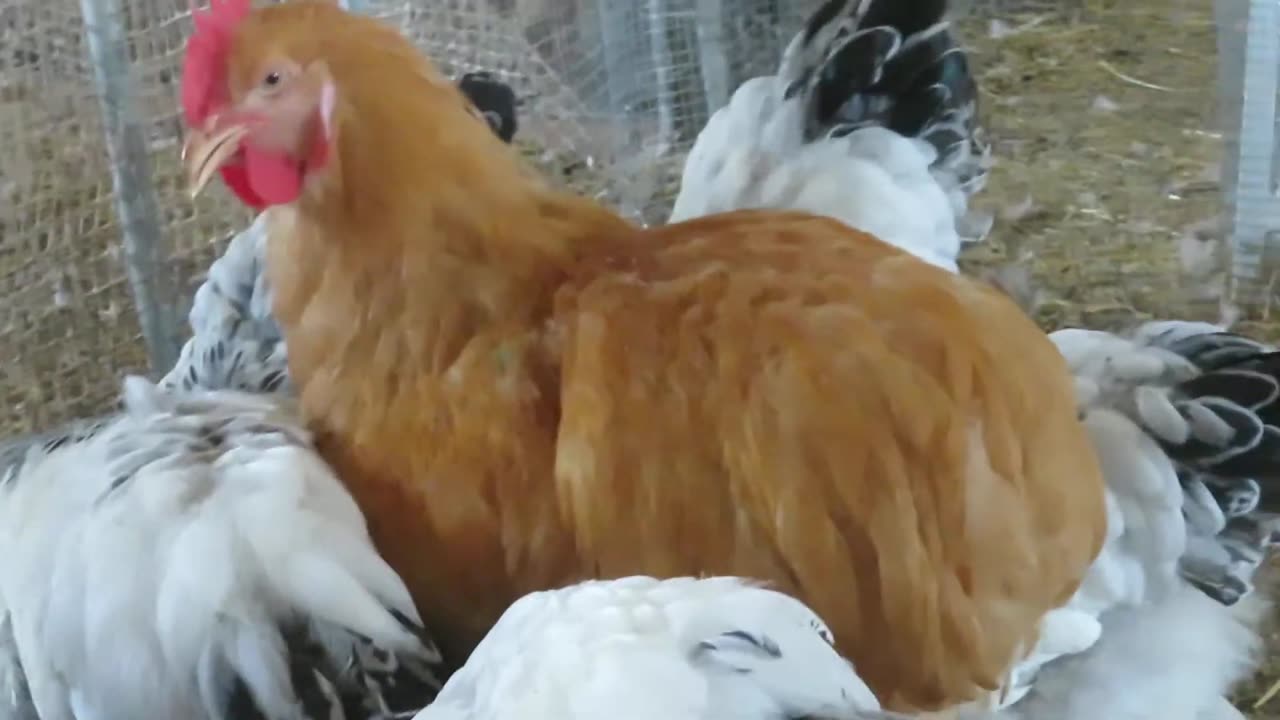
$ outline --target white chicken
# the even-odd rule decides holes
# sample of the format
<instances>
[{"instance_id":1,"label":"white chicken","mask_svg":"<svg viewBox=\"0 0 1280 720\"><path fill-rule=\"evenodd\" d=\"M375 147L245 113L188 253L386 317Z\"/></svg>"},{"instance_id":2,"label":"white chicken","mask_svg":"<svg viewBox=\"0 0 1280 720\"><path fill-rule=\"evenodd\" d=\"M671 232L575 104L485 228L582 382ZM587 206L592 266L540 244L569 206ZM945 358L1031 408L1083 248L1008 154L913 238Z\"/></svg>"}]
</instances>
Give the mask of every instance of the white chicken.
<instances>
[{"instance_id":1,"label":"white chicken","mask_svg":"<svg viewBox=\"0 0 1280 720\"><path fill-rule=\"evenodd\" d=\"M414 720L503 720L557 718L564 720L707 720L714 718L749 720L782 720L792 718L868 719L882 717L879 702L849 663L837 654L827 625L800 601L737 578L673 578L630 577L609 581L590 581L562 589L528 594L513 604L476 648L465 666L451 677L434 702Z\"/></svg>"},{"instance_id":2,"label":"white chicken","mask_svg":"<svg viewBox=\"0 0 1280 720\"><path fill-rule=\"evenodd\" d=\"M414 720L711 720L719 718L738 720L905 720L908 716L886 712L852 665L833 650L831 633L822 620L799 601L741 579L724 577L700 579L632 577L609 581L590 581L562 589L529 594L512 605L436 697ZM1103 639L1087 653L1063 659L1046 668L1031 695L1004 709L959 708L944 716L964 720L1224 720L1242 717L1217 690L1248 671L1253 634L1246 624L1194 589L1183 586L1167 601L1154 607L1120 609L1105 616ZM1190 647L1202 656L1198 665L1178 661ZM1250 602L1253 621L1262 606Z\"/></svg>"},{"instance_id":3,"label":"white chicken","mask_svg":"<svg viewBox=\"0 0 1280 720\"><path fill-rule=\"evenodd\" d=\"M1162 321L1146 323L1127 336L1070 328L1050 334L1077 375L1077 390L1086 422L1097 429L1102 459L1136 464L1129 474L1135 478L1161 476L1157 484L1169 489L1161 494L1180 499L1186 534L1185 553L1148 557L1148 563L1161 562L1223 604L1232 604L1251 590L1250 580L1279 526L1275 512L1280 506L1276 485L1280 463L1280 351L1207 322ZM1128 445L1109 452L1118 437L1142 435L1142 455L1120 454ZM1176 536L1181 524L1165 531ZM1173 494L1171 487L1180 486L1181 493Z\"/></svg>"},{"instance_id":4,"label":"white chicken","mask_svg":"<svg viewBox=\"0 0 1280 720\"><path fill-rule=\"evenodd\" d=\"M1088 651L1047 664L1034 678L1031 695L1010 709L1013 716L1039 720L1082 718L1099 714L1111 718L1243 718L1225 697L1229 689L1252 669L1260 643L1257 628L1267 604L1250 585L1277 528L1274 482L1280 471L1280 432L1275 425L1280 404L1280 356L1273 348L1207 323L1164 321L1148 323L1125 335L1076 329L1063 329L1050 334L1076 375L1080 413L1094 440L1108 485L1108 539L1078 593L1058 614L1098 618L1099 642Z\"/></svg>"}]
</instances>

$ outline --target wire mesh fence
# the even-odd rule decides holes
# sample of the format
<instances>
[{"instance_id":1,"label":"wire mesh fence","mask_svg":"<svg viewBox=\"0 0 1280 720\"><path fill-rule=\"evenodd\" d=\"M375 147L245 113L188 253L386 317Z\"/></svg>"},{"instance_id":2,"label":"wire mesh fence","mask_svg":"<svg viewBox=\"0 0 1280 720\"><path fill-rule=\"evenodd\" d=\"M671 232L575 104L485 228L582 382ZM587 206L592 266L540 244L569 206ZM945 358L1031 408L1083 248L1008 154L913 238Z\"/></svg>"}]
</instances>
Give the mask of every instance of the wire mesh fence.
<instances>
[{"instance_id":1,"label":"wire mesh fence","mask_svg":"<svg viewBox=\"0 0 1280 720\"><path fill-rule=\"evenodd\" d=\"M120 374L165 364L184 337L186 307L202 272L249 217L218 188L193 206L183 191L178 155L177 81L182 45L190 26L191 0L12 0L0 7L0 371L0 436L37 430L103 411L114 401ZM1219 142L1212 129L1214 32L1208 0L962 0L963 38L971 43L999 160L988 201L1002 212L996 240L977 254L980 268L1011 262L1034 245L1036 276L1046 283L1045 315L1054 323L1166 306L1197 294L1183 283L1184 227L1220 209L1211 174ZM350 5L393 21L452 73L484 68L511 83L522 98L520 148L544 172L585 194L594 195L643 221L661 222L674 195L684 153L707 118L743 79L773 70L781 51L817 0L351 0ZM1160 251L1117 253L1116 242Z\"/></svg>"}]
</instances>

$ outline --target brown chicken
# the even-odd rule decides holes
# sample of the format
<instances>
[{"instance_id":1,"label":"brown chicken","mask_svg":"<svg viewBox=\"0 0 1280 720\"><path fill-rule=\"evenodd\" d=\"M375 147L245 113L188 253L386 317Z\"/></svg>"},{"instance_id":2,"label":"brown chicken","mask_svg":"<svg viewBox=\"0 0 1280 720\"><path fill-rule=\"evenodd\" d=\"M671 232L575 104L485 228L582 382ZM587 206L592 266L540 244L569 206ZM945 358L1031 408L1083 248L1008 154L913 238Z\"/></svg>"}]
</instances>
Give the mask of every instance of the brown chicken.
<instances>
[{"instance_id":1,"label":"brown chicken","mask_svg":"<svg viewBox=\"0 0 1280 720\"><path fill-rule=\"evenodd\" d=\"M378 548L406 580L429 628L459 663L509 603L524 593L592 576L733 574L765 579L800 597L830 622L839 646L889 708L942 708L998 688L1012 663L1031 647L1042 614L1069 599L1100 547L1105 523L1102 481L1091 446L1078 422L1068 368L1044 334L1001 294L933 266L833 220L792 212L742 210L652 229L637 228L598 204L543 185L470 109L460 92L395 29L324 2L293 2L250 11L244 0L224 0L202 19L189 47L183 89L190 134L185 151L195 193L218 171L247 203L270 207L269 271L300 402L319 446L366 512Z\"/></svg>"}]
</instances>

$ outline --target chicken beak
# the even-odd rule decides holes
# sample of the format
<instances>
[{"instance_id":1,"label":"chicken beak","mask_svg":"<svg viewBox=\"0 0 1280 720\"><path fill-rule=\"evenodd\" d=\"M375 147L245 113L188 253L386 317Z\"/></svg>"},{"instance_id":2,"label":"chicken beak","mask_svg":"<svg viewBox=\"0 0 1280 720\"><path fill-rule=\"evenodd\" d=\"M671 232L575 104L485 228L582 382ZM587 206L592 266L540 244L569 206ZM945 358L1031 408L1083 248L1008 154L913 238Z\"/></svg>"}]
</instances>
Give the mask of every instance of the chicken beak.
<instances>
[{"instance_id":1,"label":"chicken beak","mask_svg":"<svg viewBox=\"0 0 1280 720\"><path fill-rule=\"evenodd\" d=\"M187 172L188 190L192 199L196 198L204 189L217 171L236 154L240 147L240 141L249 134L249 128L245 123L233 122L220 127L215 123L213 129L207 132L195 129L189 131L182 149L182 159Z\"/></svg>"}]
</instances>

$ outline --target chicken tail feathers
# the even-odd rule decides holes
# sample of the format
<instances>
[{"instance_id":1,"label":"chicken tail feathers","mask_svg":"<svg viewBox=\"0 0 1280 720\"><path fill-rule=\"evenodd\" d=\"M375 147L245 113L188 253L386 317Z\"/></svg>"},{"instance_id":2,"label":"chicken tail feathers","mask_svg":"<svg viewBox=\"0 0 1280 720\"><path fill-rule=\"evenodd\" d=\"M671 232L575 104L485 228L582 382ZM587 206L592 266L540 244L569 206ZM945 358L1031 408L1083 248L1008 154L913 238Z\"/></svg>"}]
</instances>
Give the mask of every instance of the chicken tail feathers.
<instances>
[{"instance_id":1,"label":"chicken tail feathers","mask_svg":"<svg viewBox=\"0 0 1280 720\"><path fill-rule=\"evenodd\" d=\"M672 222L717 212L750 208L801 210L832 217L954 273L963 243L983 240L992 226L992 215L969 208L969 199L985 185L991 154L977 123L977 89L964 52L953 36L943 0L828 0L787 46L776 75L749 79L736 90L728 105L712 115L691 149L671 217Z\"/></svg>"},{"instance_id":2,"label":"chicken tail feathers","mask_svg":"<svg viewBox=\"0 0 1280 720\"><path fill-rule=\"evenodd\" d=\"M1280 486L1280 354L1275 349L1208 323L1172 321L1147 323L1127 336L1071 329L1051 334L1076 374L1077 390L1086 424L1109 416L1114 427L1096 440L1110 490L1120 499L1116 550L1139 561L1132 568L1146 568L1147 582L1166 573L1134 554L1140 530L1166 524L1152 519L1162 517L1184 530L1151 537L1147 543L1175 552L1175 567L1181 578L1222 604L1232 605L1251 592L1253 576L1274 541Z\"/></svg>"},{"instance_id":3,"label":"chicken tail feathers","mask_svg":"<svg viewBox=\"0 0 1280 720\"><path fill-rule=\"evenodd\" d=\"M518 117L517 108L520 102L511 86L498 80L492 73L484 71L463 74L458 81L458 87L471 101L484 118L496 135L505 143L511 143L518 129Z\"/></svg>"},{"instance_id":4,"label":"chicken tail feathers","mask_svg":"<svg viewBox=\"0 0 1280 720\"><path fill-rule=\"evenodd\" d=\"M948 3L944 0L830 0L816 12L788 47L779 74L786 82L786 97L805 95L804 135L807 142L823 137L842 137L862 128L879 127L928 143L937 154L931 166L940 181L969 197L985 186L991 155L978 122L978 90L966 54L955 37L947 17Z\"/></svg>"},{"instance_id":5,"label":"chicken tail feathers","mask_svg":"<svg viewBox=\"0 0 1280 720\"><path fill-rule=\"evenodd\" d=\"M1168 392L1139 395L1138 412L1144 423L1173 460L1191 472L1211 476L1219 481L1256 480L1277 485L1268 495L1280 502L1280 422L1280 352L1241 335L1222 331L1191 333L1184 326L1164 324L1146 330L1148 343L1185 359L1196 371L1194 375L1175 384ZM1231 492L1232 505L1238 505L1244 499ZM1256 507L1258 499L1255 490L1252 501Z\"/></svg>"}]
</instances>

